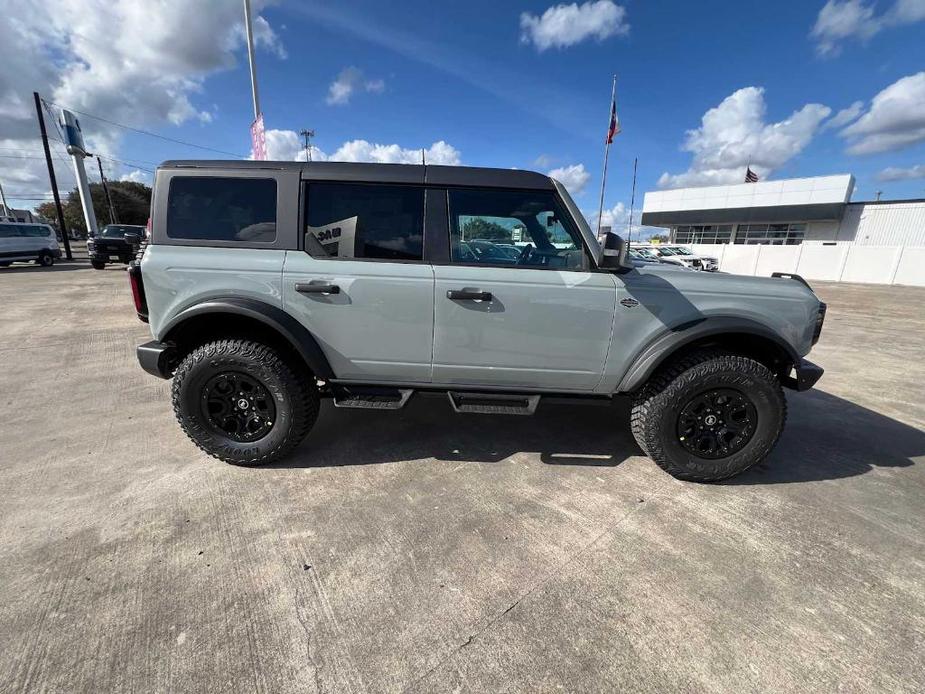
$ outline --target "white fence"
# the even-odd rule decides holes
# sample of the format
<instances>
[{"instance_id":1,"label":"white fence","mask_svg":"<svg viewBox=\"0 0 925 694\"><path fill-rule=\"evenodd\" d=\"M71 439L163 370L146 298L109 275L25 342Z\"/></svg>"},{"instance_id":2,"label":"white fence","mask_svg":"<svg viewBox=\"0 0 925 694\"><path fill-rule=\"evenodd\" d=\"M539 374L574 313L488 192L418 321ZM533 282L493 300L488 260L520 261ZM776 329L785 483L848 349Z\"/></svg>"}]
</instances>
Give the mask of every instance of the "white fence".
<instances>
[{"instance_id":1,"label":"white fence","mask_svg":"<svg viewBox=\"0 0 925 694\"><path fill-rule=\"evenodd\" d=\"M770 276L772 272L793 272L807 279L847 282L925 286L925 247L883 246L863 246L846 243L826 245L815 242L789 246L721 244L695 244L690 247L697 253L718 258L721 271L737 274Z\"/></svg>"}]
</instances>

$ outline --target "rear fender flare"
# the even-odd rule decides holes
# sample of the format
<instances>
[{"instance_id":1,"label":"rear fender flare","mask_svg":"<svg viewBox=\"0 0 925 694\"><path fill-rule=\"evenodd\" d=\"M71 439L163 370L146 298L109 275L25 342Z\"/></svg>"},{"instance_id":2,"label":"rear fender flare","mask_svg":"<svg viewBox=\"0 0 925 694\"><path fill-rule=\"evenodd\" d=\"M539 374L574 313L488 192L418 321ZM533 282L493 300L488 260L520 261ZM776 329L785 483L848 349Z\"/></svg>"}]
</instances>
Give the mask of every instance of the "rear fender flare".
<instances>
[{"instance_id":1,"label":"rear fender flare","mask_svg":"<svg viewBox=\"0 0 925 694\"><path fill-rule=\"evenodd\" d=\"M280 335L297 351L317 378L328 380L335 377L329 362L314 335L301 323L279 307L255 299L234 297L215 298L195 304L181 311L168 322L162 330L162 341L169 343L180 327L199 317L211 314L231 314L245 317L260 322Z\"/></svg>"}]
</instances>

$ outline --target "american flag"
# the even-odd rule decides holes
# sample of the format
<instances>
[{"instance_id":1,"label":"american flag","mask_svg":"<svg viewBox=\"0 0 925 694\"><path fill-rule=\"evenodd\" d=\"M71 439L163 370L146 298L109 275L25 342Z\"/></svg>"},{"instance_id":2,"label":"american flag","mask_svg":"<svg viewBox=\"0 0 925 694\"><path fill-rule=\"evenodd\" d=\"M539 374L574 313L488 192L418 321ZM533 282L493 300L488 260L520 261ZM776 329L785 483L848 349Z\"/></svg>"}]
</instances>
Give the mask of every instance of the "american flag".
<instances>
[{"instance_id":1,"label":"american flag","mask_svg":"<svg viewBox=\"0 0 925 694\"><path fill-rule=\"evenodd\" d=\"M605 144L611 144L615 135L621 132L620 126L616 110L616 105L615 98L613 98L611 106L609 126Z\"/></svg>"},{"instance_id":2,"label":"american flag","mask_svg":"<svg viewBox=\"0 0 925 694\"><path fill-rule=\"evenodd\" d=\"M751 170L750 167L747 167L747 171L746 173L744 183L755 183L759 181L758 175Z\"/></svg>"}]
</instances>

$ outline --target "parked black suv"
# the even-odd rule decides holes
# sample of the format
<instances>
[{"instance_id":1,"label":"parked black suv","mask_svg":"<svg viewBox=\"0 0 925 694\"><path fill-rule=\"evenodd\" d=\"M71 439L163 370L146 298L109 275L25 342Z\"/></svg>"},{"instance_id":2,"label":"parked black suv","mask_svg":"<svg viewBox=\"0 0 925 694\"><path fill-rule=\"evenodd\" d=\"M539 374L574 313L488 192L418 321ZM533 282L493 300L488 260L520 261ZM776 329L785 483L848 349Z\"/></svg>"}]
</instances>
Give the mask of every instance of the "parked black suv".
<instances>
[{"instance_id":1,"label":"parked black suv","mask_svg":"<svg viewBox=\"0 0 925 694\"><path fill-rule=\"evenodd\" d=\"M103 269L106 263L115 259L127 265L133 259L138 241L144 237L145 227L137 225L110 224L104 227L97 235L89 237L87 243L87 248L92 267L96 269Z\"/></svg>"}]
</instances>

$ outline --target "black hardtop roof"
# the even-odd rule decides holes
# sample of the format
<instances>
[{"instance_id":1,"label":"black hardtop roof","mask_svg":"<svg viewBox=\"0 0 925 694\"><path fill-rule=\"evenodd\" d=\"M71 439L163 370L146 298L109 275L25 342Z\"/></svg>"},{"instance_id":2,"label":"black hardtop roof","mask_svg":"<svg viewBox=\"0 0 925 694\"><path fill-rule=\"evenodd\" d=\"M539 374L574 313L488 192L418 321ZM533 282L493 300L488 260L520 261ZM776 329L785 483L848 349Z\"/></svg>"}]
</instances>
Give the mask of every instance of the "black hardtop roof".
<instances>
[{"instance_id":1,"label":"black hardtop roof","mask_svg":"<svg viewBox=\"0 0 925 694\"><path fill-rule=\"evenodd\" d=\"M162 163L158 169L188 169L226 171L266 170L271 171L300 171L302 178L361 182L413 183L423 184L541 189L553 189L554 185L548 176L527 170L455 166L366 163L229 160L169 160Z\"/></svg>"}]
</instances>

